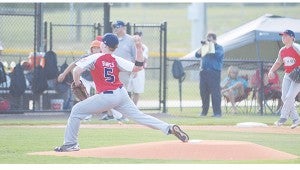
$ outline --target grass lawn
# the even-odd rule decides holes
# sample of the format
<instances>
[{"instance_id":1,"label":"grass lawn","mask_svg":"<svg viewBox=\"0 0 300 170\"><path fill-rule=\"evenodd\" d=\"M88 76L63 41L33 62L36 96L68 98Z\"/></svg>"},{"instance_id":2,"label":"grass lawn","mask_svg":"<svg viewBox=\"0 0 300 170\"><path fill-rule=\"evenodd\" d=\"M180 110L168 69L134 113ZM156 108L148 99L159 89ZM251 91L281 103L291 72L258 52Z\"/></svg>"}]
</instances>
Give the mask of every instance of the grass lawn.
<instances>
[{"instance_id":1,"label":"grass lawn","mask_svg":"<svg viewBox=\"0 0 300 170\"><path fill-rule=\"evenodd\" d=\"M249 164L275 164L279 163L296 164L300 163L300 158L293 160L271 161L272 160L264 161L257 160L255 161L207 161L183 160L179 161L165 160L154 160L116 159L80 158L45 156L38 156L28 155L26 153L51 150L56 146L61 145L63 141L64 129L67 119L67 117L58 117L51 120L43 119L28 119L24 120L15 118L7 119L0 119L0 164L154 164L212 164L226 163L240 164L244 163ZM119 129L109 128L102 129L100 128L80 128L79 140L81 148L91 148L103 146L110 146L139 143L173 140L177 139L173 136L167 136L158 131L146 128L147 129L132 128L128 129L124 128ZM300 134L279 134L267 133L245 132L215 131L205 130L186 130L191 139L212 140L222 140L247 141L282 151L300 156L300 150L299 146ZM183 113L179 112L175 109L169 109L170 113L158 117L166 122L182 125L200 126L205 125L235 125L236 123L253 121L265 123L270 125L278 118L275 116L257 116L235 115L226 115L218 119L210 117L199 118L195 110L191 109L184 109ZM91 122L83 122L83 124L103 124L110 123L114 124L117 122L107 122L99 121L97 116L94 116ZM37 125L50 125L52 124L63 125L57 128L49 127L42 127ZM19 125L32 125L30 126L20 127ZM129 124L133 123L130 120Z\"/></svg>"},{"instance_id":2,"label":"grass lawn","mask_svg":"<svg viewBox=\"0 0 300 170\"><path fill-rule=\"evenodd\" d=\"M293 160L271 161L262 161L258 160L254 161L191 161L153 160L117 159L81 158L46 156L37 156L27 155L27 153L41 151L47 151L51 150L56 146L61 144L63 139L64 128L43 128L27 127L23 128L15 127L1 127L1 131L0 134L2 138L0 144L0 163L11 164L63 164L110 164L147 163L166 163L170 164L179 163L185 164L186 163L258 163L292 163L290 164L300 163L300 159ZM175 140L175 137L171 136L164 136L161 132L148 129L87 129L85 128L80 130L80 134L79 141L82 148L91 148L103 146L111 146L127 144L161 141L168 140ZM189 130L188 132L191 138L205 140L226 140L247 141L255 143L289 153L299 155L300 151L298 144L300 140L300 135L282 134L254 133L206 131L199 131Z\"/></svg>"}]
</instances>

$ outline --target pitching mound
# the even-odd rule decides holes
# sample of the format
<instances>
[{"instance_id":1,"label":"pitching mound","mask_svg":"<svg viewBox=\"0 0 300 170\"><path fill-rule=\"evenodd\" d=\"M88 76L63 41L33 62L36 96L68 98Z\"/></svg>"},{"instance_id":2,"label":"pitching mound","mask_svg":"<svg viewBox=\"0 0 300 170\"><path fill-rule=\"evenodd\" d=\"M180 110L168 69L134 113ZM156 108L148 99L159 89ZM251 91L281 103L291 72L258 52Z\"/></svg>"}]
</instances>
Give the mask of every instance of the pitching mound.
<instances>
[{"instance_id":1,"label":"pitching mound","mask_svg":"<svg viewBox=\"0 0 300 170\"><path fill-rule=\"evenodd\" d=\"M80 151L72 152L56 152L52 151L44 152L29 153L32 155L51 155L60 156L83 157L110 158L118 158L141 159L149 159L172 160L273 160L294 159L298 156L276 150L256 144L250 142L232 141L198 140L192 140L187 143L183 143L179 141L174 141L152 142L148 143L134 144L118 146L107 147L103 147L88 149L81 149Z\"/></svg>"}]
</instances>

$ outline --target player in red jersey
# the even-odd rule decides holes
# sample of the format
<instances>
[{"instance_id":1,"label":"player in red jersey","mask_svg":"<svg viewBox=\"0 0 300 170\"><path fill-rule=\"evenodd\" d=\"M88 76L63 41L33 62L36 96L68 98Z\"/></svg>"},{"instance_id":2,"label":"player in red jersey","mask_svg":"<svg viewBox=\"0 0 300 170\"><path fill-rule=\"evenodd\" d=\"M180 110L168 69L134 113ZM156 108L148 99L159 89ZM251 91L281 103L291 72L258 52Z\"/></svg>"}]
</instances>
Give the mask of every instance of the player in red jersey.
<instances>
[{"instance_id":1,"label":"player in red jersey","mask_svg":"<svg viewBox=\"0 0 300 170\"><path fill-rule=\"evenodd\" d=\"M76 66L73 71L73 77L76 85L80 85L80 74L86 70L90 70L96 87L96 94L76 104L72 109L65 132L64 143L63 145L55 148L54 150L58 152L77 151L79 150L78 135L80 125L80 121L89 115L111 109L114 109L125 115L130 119L140 124L156 129L160 130L167 135L169 134L173 134L183 142L187 142L189 139L188 135L180 129L179 125L172 125L144 113L140 111L130 98L127 92L119 78L119 74L120 70L131 72L136 72L143 69L142 45L139 37L135 37L137 52L135 63L130 62L122 58L112 54L117 47L119 42L117 36L110 33L108 33L103 36L103 42L101 42L101 47L102 53L93 54L76 62Z\"/></svg>"},{"instance_id":2,"label":"player in red jersey","mask_svg":"<svg viewBox=\"0 0 300 170\"><path fill-rule=\"evenodd\" d=\"M285 46L280 49L278 55L277 59L268 73L268 77L271 79L275 77L275 71L280 68L283 63L285 73L283 78L282 85L282 96L283 106L282 106L280 119L274 123L277 126L281 126L286 122L289 117L293 120L293 124L291 126L292 129L296 128L300 123L300 119L294 104L296 95L300 92L300 83L293 82L289 75L295 68L300 67L300 45L295 42L295 33L290 30L286 30L280 34L282 37L282 41Z\"/></svg>"}]
</instances>

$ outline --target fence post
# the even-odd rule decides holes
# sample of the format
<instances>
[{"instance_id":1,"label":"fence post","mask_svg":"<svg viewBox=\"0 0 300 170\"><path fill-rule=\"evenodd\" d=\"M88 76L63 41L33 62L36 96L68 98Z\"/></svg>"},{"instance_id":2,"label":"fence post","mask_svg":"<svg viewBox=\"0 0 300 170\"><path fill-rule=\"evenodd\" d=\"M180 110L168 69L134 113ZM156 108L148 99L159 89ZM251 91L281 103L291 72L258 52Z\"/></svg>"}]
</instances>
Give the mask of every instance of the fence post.
<instances>
[{"instance_id":1,"label":"fence post","mask_svg":"<svg viewBox=\"0 0 300 170\"><path fill-rule=\"evenodd\" d=\"M53 30L52 22L50 22L50 39L49 37L50 41L50 51L52 51L53 47L53 32L52 28Z\"/></svg>"},{"instance_id":2,"label":"fence post","mask_svg":"<svg viewBox=\"0 0 300 170\"><path fill-rule=\"evenodd\" d=\"M103 5L104 11L103 9L104 13L104 32L103 34L107 33L112 32L112 30L110 20L110 4L108 3L104 3Z\"/></svg>"},{"instance_id":3,"label":"fence post","mask_svg":"<svg viewBox=\"0 0 300 170\"><path fill-rule=\"evenodd\" d=\"M167 93L166 95L167 89L167 22L165 22L161 25L161 29L164 31L163 40L163 98L162 102L163 106L163 113L166 113L167 111L166 103L167 97Z\"/></svg>"},{"instance_id":4,"label":"fence post","mask_svg":"<svg viewBox=\"0 0 300 170\"><path fill-rule=\"evenodd\" d=\"M38 43L38 39L37 41L38 38L37 33L38 35L37 31L38 33L37 28L38 30L38 14L39 16L38 11L39 11L38 8L39 8L38 5L39 7L38 3L35 3L35 8L34 23L34 61L33 59L34 63L34 70L32 71L36 72L36 68L35 70L36 64L36 55ZM36 99L36 94L33 94L33 111L37 110L36 109L35 107ZM34 79L33 79L33 81L37 81ZM34 83L36 82L32 82Z\"/></svg>"},{"instance_id":5,"label":"fence post","mask_svg":"<svg viewBox=\"0 0 300 170\"><path fill-rule=\"evenodd\" d=\"M266 103L264 96L264 65L263 67L264 62L262 62L264 61L260 62L260 75L261 79L260 81L260 85L261 89L260 87L259 92L260 95L257 95L262 99L259 102L261 108L260 109L260 114L263 115L264 113L265 101Z\"/></svg>"},{"instance_id":6,"label":"fence post","mask_svg":"<svg viewBox=\"0 0 300 170\"><path fill-rule=\"evenodd\" d=\"M131 26L129 22L126 24L126 33L130 35L131 35Z\"/></svg>"},{"instance_id":7,"label":"fence post","mask_svg":"<svg viewBox=\"0 0 300 170\"><path fill-rule=\"evenodd\" d=\"M40 3L36 3L35 8L36 14L35 12L36 17L36 21L35 19L36 25L36 35L37 45L36 43L37 47L37 51L41 51L42 49L42 25L43 27L42 22L42 14L41 16L42 4Z\"/></svg>"},{"instance_id":8,"label":"fence post","mask_svg":"<svg viewBox=\"0 0 300 170\"><path fill-rule=\"evenodd\" d=\"M97 25L96 31L97 29L97 35L101 35L101 24L99 22Z\"/></svg>"},{"instance_id":9,"label":"fence post","mask_svg":"<svg viewBox=\"0 0 300 170\"><path fill-rule=\"evenodd\" d=\"M48 39L47 34L48 26L47 28L48 23L46 22L44 22L44 36L43 41L44 45L44 49L43 49L45 53L47 50L47 39L48 41L47 37Z\"/></svg>"}]
</instances>

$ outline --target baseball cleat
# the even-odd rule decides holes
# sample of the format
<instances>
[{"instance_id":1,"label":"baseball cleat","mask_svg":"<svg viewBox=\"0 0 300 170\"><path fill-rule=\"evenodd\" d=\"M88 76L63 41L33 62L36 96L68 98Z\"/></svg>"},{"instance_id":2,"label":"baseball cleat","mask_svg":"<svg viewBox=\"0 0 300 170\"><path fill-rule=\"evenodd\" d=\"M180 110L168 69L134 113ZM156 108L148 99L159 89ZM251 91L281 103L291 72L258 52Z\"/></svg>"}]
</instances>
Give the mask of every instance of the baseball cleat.
<instances>
[{"instance_id":1,"label":"baseball cleat","mask_svg":"<svg viewBox=\"0 0 300 170\"><path fill-rule=\"evenodd\" d=\"M104 116L99 119L101 120L110 120L114 119L114 116L108 115L107 114L105 115Z\"/></svg>"},{"instance_id":2,"label":"baseball cleat","mask_svg":"<svg viewBox=\"0 0 300 170\"><path fill-rule=\"evenodd\" d=\"M284 124L278 121L277 121L273 123L275 124L274 125L278 127L283 125Z\"/></svg>"},{"instance_id":3,"label":"baseball cleat","mask_svg":"<svg viewBox=\"0 0 300 170\"><path fill-rule=\"evenodd\" d=\"M300 119L296 119L298 120L293 121L293 123L290 128L293 129L297 127L300 123Z\"/></svg>"},{"instance_id":4,"label":"baseball cleat","mask_svg":"<svg viewBox=\"0 0 300 170\"><path fill-rule=\"evenodd\" d=\"M63 145L55 148L54 151L59 152L66 152L79 151L80 149L78 144L74 144L72 145Z\"/></svg>"},{"instance_id":5,"label":"baseball cleat","mask_svg":"<svg viewBox=\"0 0 300 170\"><path fill-rule=\"evenodd\" d=\"M171 128L171 133L175 135L177 138L183 142L188 142L189 138L189 137L186 133L182 131L178 125L173 125Z\"/></svg>"},{"instance_id":6,"label":"baseball cleat","mask_svg":"<svg viewBox=\"0 0 300 170\"><path fill-rule=\"evenodd\" d=\"M284 118L280 118L278 121L274 122L274 125L278 127L283 125L283 124L288 120Z\"/></svg>"}]
</instances>

